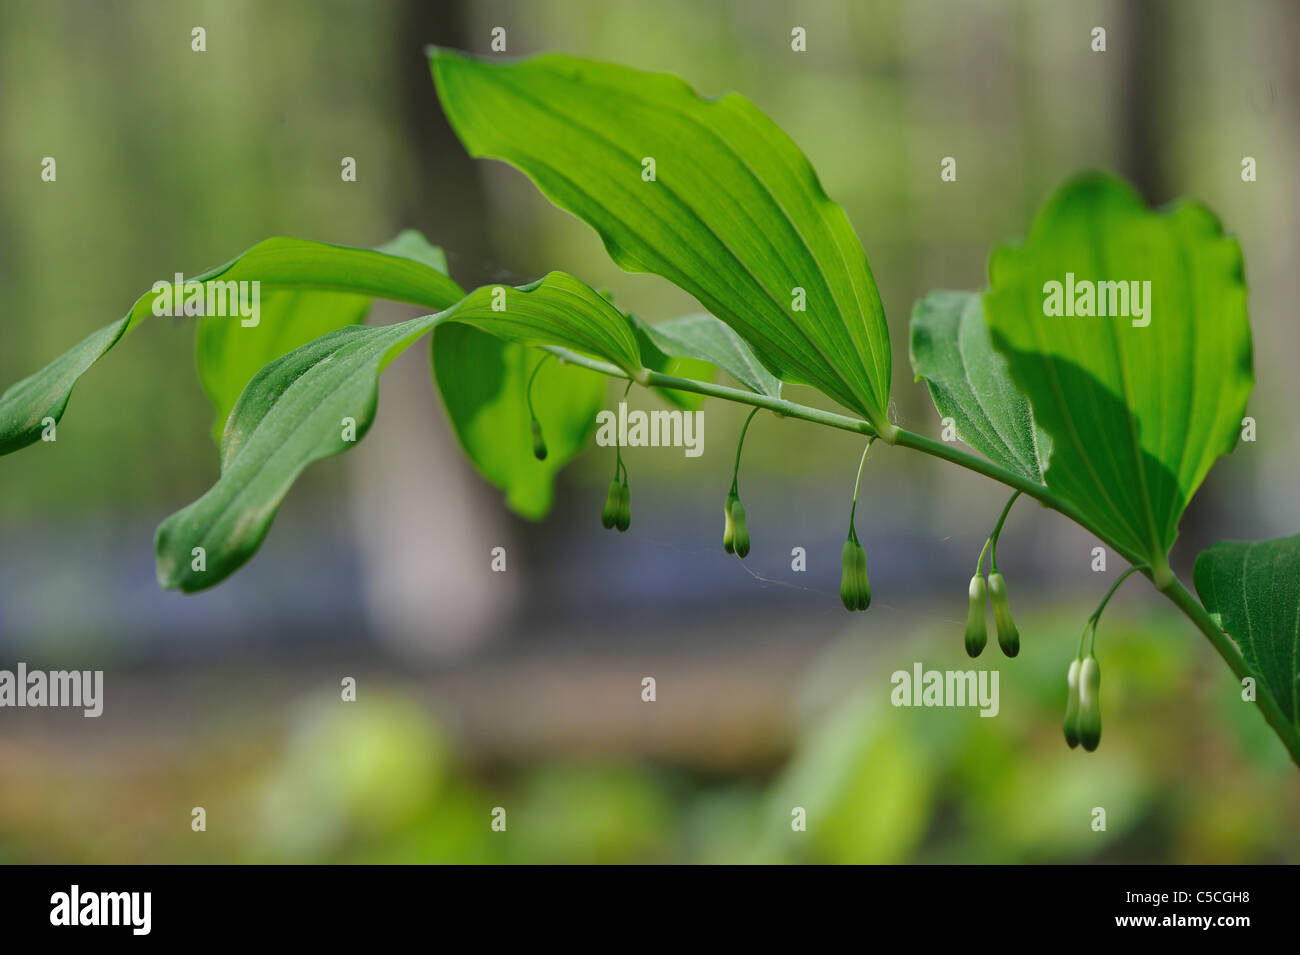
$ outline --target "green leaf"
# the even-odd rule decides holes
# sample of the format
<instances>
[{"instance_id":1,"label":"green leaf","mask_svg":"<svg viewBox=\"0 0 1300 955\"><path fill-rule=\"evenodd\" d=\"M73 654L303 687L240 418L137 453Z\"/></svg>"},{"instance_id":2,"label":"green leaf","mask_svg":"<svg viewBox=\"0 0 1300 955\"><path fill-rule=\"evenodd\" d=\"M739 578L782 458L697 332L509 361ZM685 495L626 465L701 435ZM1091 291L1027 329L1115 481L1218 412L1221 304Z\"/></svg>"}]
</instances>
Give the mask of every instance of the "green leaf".
<instances>
[{"instance_id":1,"label":"green leaf","mask_svg":"<svg viewBox=\"0 0 1300 955\"><path fill-rule=\"evenodd\" d=\"M624 313L630 323L637 340L643 364L648 369L662 374L699 381L711 382L715 376L716 370L713 364L695 358L669 355L645 332L650 326L632 313ZM687 410L696 410L703 406L706 396L693 392L656 386L651 389L670 403Z\"/></svg>"},{"instance_id":2,"label":"green leaf","mask_svg":"<svg viewBox=\"0 0 1300 955\"><path fill-rule=\"evenodd\" d=\"M273 361L255 375L235 405L223 433L220 480L199 500L163 521L156 534L157 574L161 586L193 592L220 582L253 555L266 533L282 500L302 470L313 461L347 450L370 427L377 402L377 375L406 346L429 330L428 320L418 319L382 328L351 326L333 331Z\"/></svg>"},{"instance_id":3,"label":"green leaf","mask_svg":"<svg viewBox=\"0 0 1300 955\"><path fill-rule=\"evenodd\" d=\"M82 374L121 339L128 326L129 316L98 330L48 364L40 371L14 384L0 396L0 455L18 450L38 440L47 418L56 422L61 420L73 387Z\"/></svg>"},{"instance_id":4,"label":"green leaf","mask_svg":"<svg viewBox=\"0 0 1300 955\"><path fill-rule=\"evenodd\" d=\"M262 294L261 320L255 327L243 327L238 321L223 317L205 317L199 321L195 336L196 363L202 388L214 407L213 436L218 443L226 421L240 393L255 374L272 360L335 329L363 323L371 304L370 297L344 293L311 291L283 290Z\"/></svg>"},{"instance_id":5,"label":"green leaf","mask_svg":"<svg viewBox=\"0 0 1300 955\"><path fill-rule=\"evenodd\" d=\"M443 309L464 294L454 282L425 263L406 257L404 253L391 254L293 239L271 237L226 264L188 279L194 282L259 281L261 292L323 290L369 297L380 297ZM177 289L170 276L140 297L124 317L96 332L39 371L9 388L0 398L0 455L17 450L39 439L43 418L61 419L73 388L83 373L138 324L154 312L155 301ZM412 238L399 239L408 253L413 246ZM241 320L236 316L224 320L235 325Z\"/></svg>"},{"instance_id":6,"label":"green leaf","mask_svg":"<svg viewBox=\"0 0 1300 955\"><path fill-rule=\"evenodd\" d=\"M444 250L431 244L420 231L413 229L404 229L392 239L376 248L375 251L386 255L405 258L422 264L444 276L449 276L449 268Z\"/></svg>"},{"instance_id":7,"label":"green leaf","mask_svg":"<svg viewBox=\"0 0 1300 955\"><path fill-rule=\"evenodd\" d=\"M396 355L441 322L460 321L520 344L557 346L592 355L628 369L641 370L635 340L621 313L586 285L562 273L552 273L539 281L519 288L483 287L443 312L384 327L350 326L331 332L271 362L254 376L235 404L222 436L220 477L207 494L161 523L156 540L158 578L163 587L194 591L217 584L251 557L260 545L284 496L303 469L314 461L347 450L369 430L377 403L377 376Z\"/></svg>"},{"instance_id":8,"label":"green leaf","mask_svg":"<svg viewBox=\"0 0 1300 955\"><path fill-rule=\"evenodd\" d=\"M432 337L432 361L435 379L453 428L468 458L484 478L505 492L507 505L519 515L534 521L551 510L555 473L587 446L595 427L595 418L602 406L608 378L575 365L561 363L545 352L496 338L469 325L450 323L437 327ZM532 409L541 425L547 449L547 458L539 461L533 454L527 387L535 369L538 374L532 385Z\"/></svg>"},{"instance_id":9,"label":"green leaf","mask_svg":"<svg viewBox=\"0 0 1300 955\"><path fill-rule=\"evenodd\" d=\"M693 358L721 368L750 390L769 397L779 397L782 383L767 370L741 338L728 326L710 314L700 313L651 324L635 319L638 328L657 349L668 355Z\"/></svg>"},{"instance_id":10,"label":"green leaf","mask_svg":"<svg viewBox=\"0 0 1300 955\"><path fill-rule=\"evenodd\" d=\"M338 327L363 323L372 301L368 295L329 290L290 287L274 288L262 286L258 322L250 327L230 317L209 316L199 319L196 334L196 362L202 387L215 408L213 435L217 441L237 397L254 374L272 360ZM419 232L407 230L374 251L410 259L446 277L446 261L442 250L429 244ZM441 309L465 294L449 281L438 285L436 293L423 296L420 304Z\"/></svg>"},{"instance_id":11,"label":"green leaf","mask_svg":"<svg viewBox=\"0 0 1300 955\"><path fill-rule=\"evenodd\" d=\"M940 416L953 418L958 438L996 463L1041 484L1051 442L1035 425L1030 404L1011 381L1005 359L995 351L985 322L980 293L933 290L915 304L911 320L910 357L917 379L924 379Z\"/></svg>"},{"instance_id":12,"label":"green leaf","mask_svg":"<svg viewBox=\"0 0 1300 955\"><path fill-rule=\"evenodd\" d=\"M694 295L706 309L736 330L778 379L812 385L887 432L891 353L881 302L864 253L843 210L826 197L809 162L784 132L749 102L735 94L705 101L678 78L552 54L506 64L477 60L455 51L431 50L433 75L449 121L472 155L506 160L526 173L551 200L596 228L614 262L626 270L658 273ZM793 311L795 288L804 290L806 310ZM655 161L655 180L642 179L647 158Z\"/></svg>"},{"instance_id":13,"label":"green leaf","mask_svg":"<svg viewBox=\"0 0 1300 955\"><path fill-rule=\"evenodd\" d=\"M1164 212L1151 211L1126 183L1094 173L1068 183L1044 206L1024 243L997 248L990 264L991 288L983 303L995 346L1007 359L1013 381L1030 400L1036 422L1052 439L1052 459L1045 475L1048 488L1078 508L1104 536L1162 573L1184 508L1216 459L1233 448L1252 384L1251 343L1240 249L1205 208L1185 201ZM1050 282L1066 284L1068 274L1080 281L1136 283L1149 324L1136 314L1121 314L1123 301L1107 301L1108 317L1048 315Z\"/></svg>"},{"instance_id":14,"label":"green leaf","mask_svg":"<svg viewBox=\"0 0 1300 955\"><path fill-rule=\"evenodd\" d=\"M1259 542L1218 542L1198 555L1194 569L1194 584L1207 610L1240 647L1247 664L1275 697L1284 716L1300 728L1300 535Z\"/></svg>"},{"instance_id":15,"label":"green leaf","mask_svg":"<svg viewBox=\"0 0 1300 955\"><path fill-rule=\"evenodd\" d=\"M644 371L635 335L621 312L607 299L573 276L556 271L535 282L519 287L483 286L447 312L446 319L467 322L500 338L528 345L562 347L601 359L620 368L628 377L640 380Z\"/></svg>"},{"instance_id":16,"label":"green leaf","mask_svg":"<svg viewBox=\"0 0 1300 955\"><path fill-rule=\"evenodd\" d=\"M227 264L195 277L193 281L228 280L261 280L263 288L308 288L353 293L432 307L441 302L454 301L464 293L441 270L446 264L440 252L426 245L420 250L421 239L417 234L404 234L378 250L364 249L280 237L264 240Z\"/></svg>"}]
</instances>

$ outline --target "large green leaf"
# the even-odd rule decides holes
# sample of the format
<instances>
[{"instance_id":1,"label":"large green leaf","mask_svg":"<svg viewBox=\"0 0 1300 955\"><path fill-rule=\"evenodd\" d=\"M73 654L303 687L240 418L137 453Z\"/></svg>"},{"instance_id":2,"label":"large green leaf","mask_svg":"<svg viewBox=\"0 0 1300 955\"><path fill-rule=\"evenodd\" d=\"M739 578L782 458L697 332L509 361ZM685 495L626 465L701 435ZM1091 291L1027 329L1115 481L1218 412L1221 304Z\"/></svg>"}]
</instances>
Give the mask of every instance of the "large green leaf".
<instances>
[{"instance_id":1,"label":"large green leaf","mask_svg":"<svg viewBox=\"0 0 1300 955\"><path fill-rule=\"evenodd\" d=\"M272 360L336 328L363 322L373 300L367 295L320 288L288 286L261 287L259 323L249 326L234 318L210 315L199 319L196 334L196 363L203 388L214 407L213 437L219 441L222 428L238 396L254 374ZM405 257L445 276L448 268L442 250L429 244L419 232L407 230L374 251L387 255ZM465 294L451 281L432 286L427 294L421 293L419 304L435 308L444 308Z\"/></svg>"},{"instance_id":2,"label":"large green leaf","mask_svg":"<svg viewBox=\"0 0 1300 955\"><path fill-rule=\"evenodd\" d=\"M1007 358L1012 378L1031 403L1035 419L1052 439L1051 461L1045 476L1048 487L1080 510L1102 534L1159 570L1165 567L1183 509L1216 459L1233 448L1252 384L1251 343L1240 249L1205 208L1185 201L1164 212L1151 211L1126 183L1095 173L1069 182L1041 210L1026 241L996 249L990 265L991 287L983 302L995 347ZM1124 303L1108 298L1107 317L1046 315L1051 282L1067 283L1069 275L1076 282L1150 282L1149 298L1138 284L1147 316L1116 314Z\"/></svg>"},{"instance_id":3,"label":"large green leaf","mask_svg":"<svg viewBox=\"0 0 1300 955\"><path fill-rule=\"evenodd\" d=\"M721 368L750 390L771 397L779 397L782 383L766 369L735 331L710 314L700 313L680 317L653 324L634 318L639 331L663 354L696 359Z\"/></svg>"},{"instance_id":4,"label":"large green leaf","mask_svg":"<svg viewBox=\"0 0 1300 955\"><path fill-rule=\"evenodd\" d=\"M507 506L527 519L541 519L551 508L555 474L584 448L592 435L607 387L607 377L575 365L561 363L543 351L497 338L469 325L449 322L436 328L432 337L432 362L435 379L452 426L467 456L485 479L505 492ZM534 371L537 377L532 383L532 408L543 430L547 453L543 461L534 457L527 392Z\"/></svg>"},{"instance_id":5,"label":"large green leaf","mask_svg":"<svg viewBox=\"0 0 1300 955\"><path fill-rule=\"evenodd\" d=\"M483 287L443 312L384 327L349 326L331 332L271 362L254 376L235 404L222 436L220 477L207 494L161 523L156 540L158 578L163 587L194 591L217 584L251 557L265 536L281 502L301 471L313 461L347 450L369 430L377 404L377 376L396 355L441 322L461 321L520 344L558 346L600 358L629 370L641 371L634 337L622 315L610 303L575 278L554 272L542 280L520 288Z\"/></svg>"},{"instance_id":6,"label":"large green leaf","mask_svg":"<svg viewBox=\"0 0 1300 955\"><path fill-rule=\"evenodd\" d=\"M625 270L658 273L691 293L712 313L738 331L776 378L813 385L886 431L891 368L888 333L878 292L863 251L843 210L826 197L809 162L784 132L738 94L705 101L678 78L553 54L510 63L486 62L453 51L432 50L432 71L448 119L472 155L506 160L526 173L551 200L596 228L613 260ZM806 310L793 310L795 288L806 294ZM655 179L642 178L647 158L655 162Z\"/></svg>"},{"instance_id":7,"label":"large green leaf","mask_svg":"<svg viewBox=\"0 0 1300 955\"><path fill-rule=\"evenodd\" d=\"M445 274L407 256L286 238L270 238L258 244L227 264L187 279L194 282L259 281L262 293L284 290L323 290L369 297L380 297L443 309L464 294ZM0 398L0 454L15 451L39 439L43 418L61 419L73 388L80 376L133 328L153 313L155 300L164 292L152 289L140 297L124 317L94 333L36 373L10 387ZM233 317L226 320L236 324L240 319ZM170 318L171 322L191 319Z\"/></svg>"},{"instance_id":8,"label":"large green leaf","mask_svg":"<svg viewBox=\"0 0 1300 955\"><path fill-rule=\"evenodd\" d=\"M1205 606L1224 631L1236 640L1250 669L1267 685L1288 721L1300 728L1300 535L1258 542L1218 542L1198 556L1194 568L1194 584Z\"/></svg>"},{"instance_id":9,"label":"large green leaf","mask_svg":"<svg viewBox=\"0 0 1300 955\"><path fill-rule=\"evenodd\" d=\"M916 377L925 380L939 416L953 418L958 438L995 462L1038 483L1043 483L1043 470L1049 457L1050 439L1036 427L1029 402L1010 380L1005 359L993 349L979 292L932 291L916 303L911 319L910 358Z\"/></svg>"}]
</instances>

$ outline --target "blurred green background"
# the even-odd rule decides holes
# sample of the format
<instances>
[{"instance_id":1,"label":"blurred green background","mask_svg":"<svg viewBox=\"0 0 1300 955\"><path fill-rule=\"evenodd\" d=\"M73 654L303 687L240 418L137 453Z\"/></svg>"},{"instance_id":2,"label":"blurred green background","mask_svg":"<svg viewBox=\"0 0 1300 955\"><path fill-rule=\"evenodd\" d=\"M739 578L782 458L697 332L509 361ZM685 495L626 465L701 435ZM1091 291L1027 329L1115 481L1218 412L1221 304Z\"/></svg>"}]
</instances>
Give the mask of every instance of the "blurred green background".
<instances>
[{"instance_id":1,"label":"blurred green background","mask_svg":"<svg viewBox=\"0 0 1300 955\"><path fill-rule=\"evenodd\" d=\"M209 486L218 467L186 321L154 320L131 335L77 386L55 441L0 460L0 667L104 668L106 713L96 721L62 710L0 710L0 862L298 861L635 862L1294 862L1300 860L1300 774L1203 639L1139 579L1121 589L1099 629L1105 735L1097 754L1068 751L1060 736L1065 670L1083 621L1122 566L1091 571L1091 536L1027 501L1014 509L999 552L1025 643L1020 658L976 661L1000 669L1001 713L890 706L894 669L969 667L961 645L966 580L1006 495L988 481L898 449L872 453L858 517L877 602L852 619L837 605L838 557L860 445L852 437L761 415L750 430L741 477L755 549L743 566L721 552L719 515L743 410L708 404L704 456L632 449L633 529L615 539L596 522L612 461L595 448L564 473L555 514L536 526L513 518L460 456L428 379L427 352L415 347L386 372L376 427L354 453L312 466L292 492L260 554L227 584L195 597L157 591L152 568L152 528ZM1256 348L1258 440L1220 462L1186 516L1174 563L1186 581L1196 550L1221 537L1268 537L1300 530L1295 322L1300 186L1289 168L1300 149L1300 9L1292 3L820 2L337 2L0 0L0 386L7 386L123 312L153 281L218 265L270 234L373 247L410 226L443 247L460 283L525 282L557 267L617 293L619 304L655 321L697 308L662 279L619 272L586 226L551 207L519 173L467 158L441 116L422 51L427 42L488 53L492 27L505 27L511 56L553 49L681 75L703 93L743 92L793 135L858 230L881 288L893 336L897 415L911 429L937 434L936 413L908 370L906 325L912 302L932 287L980 288L990 246L1024 231L1035 208L1062 178L1090 166L1119 171L1156 204L1189 194L1213 207L1245 249ZM488 571L494 545L510 552L507 574ZM387 323L411 312L379 304L370 321ZM957 158L958 182L939 181L942 157ZM1241 157L1257 159L1259 182L1241 182ZM807 29L807 53L790 51L792 27ZM1107 52L1091 52L1092 27L1107 28ZM794 546L808 550L807 573L790 571ZM340 161L357 159L358 182L341 182ZM340 680L357 679L357 702L340 701ZM207 832L190 831L193 806L206 808ZM57 159L57 182L40 181L45 156ZM641 701L643 677L657 680L657 702ZM191 51L193 27L206 29L207 52ZM807 811L807 832L791 831L794 808ZM491 831L493 808L506 810L506 832Z\"/></svg>"}]
</instances>

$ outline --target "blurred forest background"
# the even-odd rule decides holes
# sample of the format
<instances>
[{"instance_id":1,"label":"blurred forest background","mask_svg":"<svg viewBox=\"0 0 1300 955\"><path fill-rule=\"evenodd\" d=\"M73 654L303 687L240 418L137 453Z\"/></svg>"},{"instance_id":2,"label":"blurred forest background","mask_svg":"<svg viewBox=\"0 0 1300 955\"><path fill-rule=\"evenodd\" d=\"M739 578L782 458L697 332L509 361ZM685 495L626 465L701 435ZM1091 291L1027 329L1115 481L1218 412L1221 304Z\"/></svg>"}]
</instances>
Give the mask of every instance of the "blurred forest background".
<instances>
[{"instance_id":1,"label":"blurred forest background","mask_svg":"<svg viewBox=\"0 0 1300 955\"><path fill-rule=\"evenodd\" d=\"M722 554L720 512L743 410L707 404L704 456L632 449L633 525L625 536L603 532L597 519L612 461L595 448L564 472L554 514L538 525L514 519L457 449L429 381L427 350L413 347L386 372L375 429L353 453L312 466L292 491L259 555L232 580L196 597L160 592L153 579L154 526L207 489L219 470L187 321L151 320L83 378L54 442L0 460L0 667L105 669L106 711L0 710L0 862L304 861L990 861L1300 861L1300 775L1203 638L1139 580L1121 590L1100 627L1105 736L1097 754L1068 751L1061 738L1065 669L1084 619L1123 565L1091 572L1091 536L1027 501L1014 509L999 552L1025 642L1019 659L980 658L1001 671L1001 714L891 708L889 673L913 666L968 668L961 641L968 578L1006 494L980 477L898 449L872 453L858 516L877 602L852 618L838 605L838 558L860 443L850 436L764 415L750 429L741 476L755 549L744 565ZM554 267L572 272L653 321L697 308L665 280L619 272L588 227L550 206L518 172L468 159L442 118L422 49L427 42L488 53L492 27L505 26L511 56L552 49L681 75L705 95L739 90L792 134L863 239L890 318L899 421L935 435L937 416L906 360L911 303L931 288L981 288L991 245L1024 232L1036 207L1065 176L1093 166L1118 171L1156 204L1191 195L1212 207L1244 246L1255 338L1259 440L1220 462L1185 519L1174 565L1187 581L1196 550L1221 537L1265 537L1300 531L1296 263L1300 256L1300 6L1289 2L940 2L531 0L527 2L0 0L0 387L6 387L119 315L156 280L217 265L271 234L373 247L409 226L443 247L460 284L530 281ZM369 320L387 323L412 312L381 303ZM506 545L510 571L491 574L488 553ZM790 572L793 546L807 548L808 573ZM939 181L943 156L957 158L958 182ZM790 51L791 27L807 29L807 53ZM1241 182L1242 157L1257 159L1259 182ZM358 182L340 181L343 156L357 158ZM508 810L507 833L489 831L494 806ZM358 702L339 701L345 676L358 679ZM657 679L658 702L641 702L642 677ZM808 832L790 831L794 806L808 810ZM1107 28L1107 52L1090 50L1092 27ZM207 832L190 831L193 806L207 809ZM40 181L44 156L56 157L57 183ZM194 26L206 28L207 52L190 51ZM1107 809L1106 832L1090 828L1096 806Z\"/></svg>"}]
</instances>

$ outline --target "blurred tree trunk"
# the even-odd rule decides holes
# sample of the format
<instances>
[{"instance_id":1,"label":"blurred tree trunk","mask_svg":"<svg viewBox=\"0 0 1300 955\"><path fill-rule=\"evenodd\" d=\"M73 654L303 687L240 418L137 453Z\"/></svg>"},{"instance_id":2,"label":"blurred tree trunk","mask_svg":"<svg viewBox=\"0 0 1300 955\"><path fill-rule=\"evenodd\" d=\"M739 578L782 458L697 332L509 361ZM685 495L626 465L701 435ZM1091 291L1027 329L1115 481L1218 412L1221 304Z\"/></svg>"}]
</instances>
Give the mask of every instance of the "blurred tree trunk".
<instances>
[{"instance_id":1,"label":"blurred tree trunk","mask_svg":"<svg viewBox=\"0 0 1300 955\"><path fill-rule=\"evenodd\" d=\"M466 288L481 284L488 278L492 250L488 241L486 200L478 175L478 164L470 158L452 130L438 104L425 47L431 44L466 49L471 46L464 5L460 2L429 3L425 0L404 0L397 16L393 50L402 125L394 136L405 141L407 154L417 159L415 180L399 198L396 210L403 222L422 225L430 235L456 235L456 248L445 248L454 277Z\"/></svg>"},{"instance_id":2,"label":"blurred tree trunk","mask_svg":"<svg viewBox=\"0 0 1300 955\"><path fill-rule=\"evenodd\" d=\"M1124 173L1148 202L1160 204L1170 200L1166 171L1162 162L1163 144L1168 142L1163 122L1165 98L1169 94L1167 80L1169 76L1167 38L1178 13L1166 0L1135 0L1117 6L1122 42L1114 44L1122 56L1123 81L1121 87L1123 127L1117 131Z\"/></svg>"},{"instance_id":3,"label":"blurred tree trunk","mask_svg":"<svg viewBox=\"0 0 1300 955\"><path fill-rule=\"evenodd\" d=\"M490 548L507 544L507 520L498 495L485 485L462 456L432 384L427 340L397 359L381 379L379 414L360 454L348 456L354 467L354 507L365 594L378 637L402 654L418 658L444 657L465 651L496 629L513 606L514 575L489 572ZM400 153L413 159L413 174L394 173L393 207L396 228L417 227L446 251L452 274L465 287L477 285L489 259L484 196L475 167L440 111L424 48L428 43L465 48L468 38L461 4L406 0L396 14L392 44L395 88L401 121L393 132ZM383 323L398 317L396 307L377 304L374 321Z\"/></svg>"}]
</instances>

